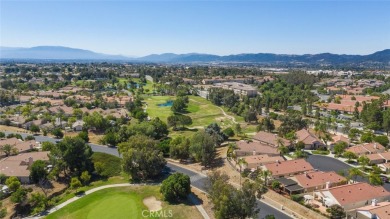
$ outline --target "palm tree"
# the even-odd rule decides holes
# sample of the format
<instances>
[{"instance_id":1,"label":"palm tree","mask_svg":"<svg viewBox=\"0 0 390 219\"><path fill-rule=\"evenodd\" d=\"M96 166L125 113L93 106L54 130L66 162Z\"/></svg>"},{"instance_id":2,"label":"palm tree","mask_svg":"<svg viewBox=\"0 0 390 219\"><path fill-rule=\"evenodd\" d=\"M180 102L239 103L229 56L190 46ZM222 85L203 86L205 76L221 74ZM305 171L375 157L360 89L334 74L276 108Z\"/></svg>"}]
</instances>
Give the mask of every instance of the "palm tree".
<instances>
[{"instance_id":1,"label":"palm tree","mask_svg":"<svg viewBox=\"0 0 390 219\"><path fill-rule=\"evenodd\" d=\"M5 144L1 149L1 150L6 156L7 157L12 154L12 151L13 153L15 147L9 144Z\"/></svg>"},{"instance_id":2,"label":"palm tree","mask_svg":"<svg viewBox=\"0 0 390 219\"><path fill-rule=\"evenodd\" d=\"M276 141L278 146L277 150L280 152L280 155L284 155L284 154L288 153L289 150L288 149L284 144L283 139L279 138L278 137Z\"/></svg>"},{"instance_id":3,"label":"palm tree","mask_svg":"<svg viewBox=\"0 0 390 219\"><path fill-rule=\"evenodd\" d=\"M242 166L247 165L247 163L244 158L239 158L237 162L238 166L239 164L240 170L240 187L241 185L241 180Z\"/></svg>"},{"instance_id":4,"label":"palm tree","mask_svg":"<svg viewBox=\"0 0 390 219\"><path fill-rule=\"evenodd\" d=\"M234 149L235 151L235 145L233 143L229 143L229 144L227 152L227 158L229 159L235 157Z\"/></svg>"},{"instance_id":5,"label":"palm tree","mask_svg":"<svg viewBox=\"0 0 390 219\"><path fill-rule=\"evenodd\" d=\"M366 156L365 155L358 158L358 162L359 162L363 169L364 170L365 170L367 165L370 163L370 159Z\"/></svg>"},{"instance_id":6,"label":"palm tree","mask_svg":"<svg viewBox=\"0 0 390 219\"><path fill-rule=\"evenodd\" d=\"M352 168L348 170L349 176L349 177L354 179L354 182L356 182L357 176L363 176L363 173L357 168Z\"/></svg>"},{"instance_id":7,"label":"palm tree","mask_svg":"<svg viewBox=\"0 0 390 219\"><path fill-rule=\"evenodd\" d=\"M267 186L269 177L272 175L272 172L268 170L264 170L264 172L263 170L259 176L261 176L264 180L264 186Z\"/></svg>"}]
</instances>

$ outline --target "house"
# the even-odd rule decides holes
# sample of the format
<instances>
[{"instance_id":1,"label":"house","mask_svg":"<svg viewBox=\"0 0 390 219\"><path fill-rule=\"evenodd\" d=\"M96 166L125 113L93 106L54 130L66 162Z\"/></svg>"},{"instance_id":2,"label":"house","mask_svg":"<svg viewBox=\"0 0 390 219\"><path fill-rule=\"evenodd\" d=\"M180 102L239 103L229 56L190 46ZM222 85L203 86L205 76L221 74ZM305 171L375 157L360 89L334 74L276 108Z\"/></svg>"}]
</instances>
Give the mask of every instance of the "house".
<instances>
[{"instance_id":1,"label":"house","mask_svg":"<svg viewBox=\"0 0 390 219\"><path fill-rule=\"evenodd\" d=\"M335 145L340 142L344 142L348 144L346 145L350 145L350 141L349 138L342 135L336 135L332 137L332 140L330 144L330 146L333 150L334 145Z\"/></svg>"},{"instance_id":2,"label":"house","mask_svg":"<svg viewBox=\"0 0 390 219\"><path fill-rule=\"evenodd\" d=\"M380 201L384 201L390 199L390 193L382 186L373 186L367 183L359 182L360 183L350 184L324 189L314 193L318 197L325 206L329 207L333 205L339 205L346 211L365 206L370 203L374 199Z\"/></svg>"},{"instance_id":3,"label":"house","mask_svg":"<svg viewBox=\"0 0 390 219\"><path fill-rule=\"evenodd\" d=\"M77 120L76 122L72 124L72 129L75 131L82 131L83 129L84 123L85 122L81 120Z\"/></svg>"},{"instance_id":4,"label":"house","mask_svg":"<svg viewBox=\"0 0 390 219\"><path fill-rule=\"evenodd\" d=\"M378 167L380 167L382 171L385 171L386 173L390 173L390 162L386 163L383 163L378 165Z\"/></svg>"},{"instance_id":5,"label":"house","mask_svg":"<svg viewBox=\"0 0 390 219\"><path fill-rule=\"evenodd\" d=\"M44 124L44 121L41 119L37 119L39 120L35 120L27 122L22 125L23 128L29 130L32 125L35 125L39 127L40 125Z\"/></svg>"},{"instance_id":6,"label":"house","mask_svg":"<svg viewBox=\"0 0 390 219\"><path fill-rule=\"evenodd\" d=\"M390 161L390 152L385 152L381 153L378 153L366 155L369 159L370 160L370 164L379 164L386 163Z\"/></svg>"},{"instance_id":7,"label":"house","mask_svg":"<svg viewBox=\"0 0 390 219\"><path fill-rule=\"evenodd\" d=\"M302 129L302 130L296 132L297 140L297 142L303 142L305 145L305 149L317 149L325 146L322 142L318 137L311 133L306 129Z\"/></svg>"},{"instance_id":8,"label":"house","mask_svg":"<svg viewBox=\"0 0 390 219\"><path fill-rule=\"evenodd\" d=\"M0 149L4 146L5 145L11 145L16 153L24 153L29 151L40 146L40 144L34 140L26 141L22 141L16 138L9 138L11 139L6 139L0 140ZM0 155L0 156L4 156L6 154L0 150Z\"/></svg>"},{"instance_id":9,"label":"house","mask_svg":"<svg viewBox=\"0 0 390 219\"><path fill-rule=\"evenodd\" d=\"M56 106L48 108L49 112L54 113L62 113L67 116L69 116L73 115L73 109L72 107L64 106Z\"/></svg>"},{"instance_id":10,"label":"house","mask_svg":"<svg viewBox=\"0 0 390 219\"><path fill-rule=\"evenodd\" d=\"M278 156L281 154L280 153L276 147L272 147L268 145L266 145L260 142L242 141L242 140L238 142L237 143L237 149L235 150L236 156L240 156L257 155L261 155Z\"/></svg>"},{"instance_id":11,"label":"house","mask_svg":"<svg viewBox=\"0 0 390 219\"><path fill-rule=\"evenodd\" d=\"M23 116L19 115L15 115L8 118L10 120L11 124L11 125L19 127L26 122L26 120Z\"/></svg>"},{"instance_id":12,"label":"house","mask_svg":"<svg viewBox=\"0 0 390 219\"><path fill-rule=\"evenodd\" d=\"M217 83L212 87L217 88L221 88L227 90L233 90L235 94L239 95L240 97L245 96L249 97L253 97L257 96L258 90L250 85L245 84L236 82L224 82L222 83Z\"/></svg>"},{"instance_id":13,"label":"house","mask_svg":"<svg viewBox=\"0 0 390 219\"><path fill-rule=\"evenodd\" d=\"M353 146L346 149L346 151L349 151L354 153L359 156L364 155L372 154L376 153L380 153L385 152L385 147L383 146L379 143L373 142L375 143L365 143Z\"/></svg>"},{"instance_id":14,"label":"house","mask_svg":"<svg viewBox=\"0 0 390 219\"><path fill-rule=\"evenodd\" d=\"M255 155L243 157L246 163L245 166L245 168L253 169L257 169L259 167L269 163L274 163L279 161L283 161L285 160L283 157L279 156L269 156L266 154L262 155Z\"/></svg>"},{"instance_id":15,"label":"house","mask_svg":"<svg viewBox=\"0 0 390 219\"><path fill-rule=\"evenodd\" d=\"M280 183L281 192L282 191L289 194L290 195L302 193L304 189L295 181L289 178L282 177L280 178L274 179Z\"/></svg>"},{"instance_id":16,"label":"house","mask_svg":"<svg viewBox=\"0 0 390 219\"><path fill-rule=\"evenodd\" d=\"M21 182L22 183L26 184L30 182L29 178L30 174L30 172L29 168L33 163L33 162L37 160L42 160L47 161L49 160L48 153L50 152L30 152L4 158L4 159L0 160L0 174L3 174L7 176L14 176L18 178Z\"/></svg>"},{"instance_id":17,"label":"house","mask_svg":"<svg viewBox=\"0 0 390 219\"><path fill-rule=\"evenodd\" d=\"M335 172L333 171L329 172L315 171L311 171L305 173L296 175L291 178L295 181L303 188L303 192L308 193L306 192L310 192L321 189L330 188L336 186L342 185L347 183L347 179L344 177L339 175Z\"/></svg>"},{"instance_id":18,"label":"house","mask_svg":"<svg viewBox=\"0 0 390 219\"><path fill-rule=\"evenodd\" d=\"M298 159L296 160L278 161L278 162L266 164L262 167L264 170L268 170L271 171L272 175L273 178L277 178L291 176L310 171L314 170L313 166L305 160L303 159Z\"/></svg>"},{"instance_id":19,"label":"house","mask_svg":"<svg viewBox=\"0 0 390 219\"><path fill-rule=\"evenodd\" d=\"M350 145L350 141L349 138L346 137L342 135L336 135L332 137L332 141L330 143L328 147L329 150L333 151L334 146L339 143L341 142L345 142L347 145L348 146Z\"/></svg>"},{"instance_id":20,"label":"house","mask_svg":"<svg viewBox=\"0 0 390 219\"><path fill-rule=\"evenodd\" d=\"M18 144L22 142L23 141L14 137L12 138L4 139L0 139L0 147L1 147L8 144L12 146L16 146L14 145Z\"/></svg>"},{"instance_id":21,"label":"house","mask_svg":"<svg viewBox=\"0 0 390 219\"><path fill-rule=\"evenodd\" d=\"M27 141L21 142L19 143L14 146L17 151L17 153L23 153L33 150L35 148L39 147L40 145L40 143L39 143L34 140L29 140L31 141Z\"/></svg>"},{"instance_id":22,"label":"house","mask_svg":"<svg viewBox=\"0 0 390 219\"><path fill-rule=\"evenodd\" d=\"M275 147L279 147L279 143L277 142L281 141L282 144L287 147L290 146L290 141L289 141L286 139L279 137L275 134L269 133L270 132L259 131L253 138L253 139L262 143L265 144Z\"/></svg>"},{"instance_id":23,"label":"house","mask_svg":"<svg viewBox=\"0 0 390 219\"><path fill-rule=\"evenodd\" d=\"M390 203L389 201L379 202L375 199L373 199L370 204L363 207L358 208L352 211L347 213L348 218L363 219L374 219L372 218L379 219L383 219L390 218Z\"/></svg>"}]
</instances>

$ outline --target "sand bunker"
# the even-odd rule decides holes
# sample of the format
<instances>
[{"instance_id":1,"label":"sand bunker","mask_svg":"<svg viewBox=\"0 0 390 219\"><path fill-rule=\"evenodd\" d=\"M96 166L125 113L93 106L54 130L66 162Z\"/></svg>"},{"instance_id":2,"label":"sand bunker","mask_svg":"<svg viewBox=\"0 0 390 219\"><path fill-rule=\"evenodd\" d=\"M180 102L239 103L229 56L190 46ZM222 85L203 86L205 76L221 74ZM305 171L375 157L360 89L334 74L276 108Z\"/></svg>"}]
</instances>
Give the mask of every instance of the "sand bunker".
<instances>
[{"instance_id":1,"label":"sand bunker","mask_svg":"<svg viewBox=\"0 0 390 219\"><path fill-rule=\"evenodd\" d=\"M156 199L156 197L152 196L150 197L148 197L144 199L143 200L144 205L147 206L150 211L158 211L162 209L161 202Z\"/></svg>"}]
</instances>

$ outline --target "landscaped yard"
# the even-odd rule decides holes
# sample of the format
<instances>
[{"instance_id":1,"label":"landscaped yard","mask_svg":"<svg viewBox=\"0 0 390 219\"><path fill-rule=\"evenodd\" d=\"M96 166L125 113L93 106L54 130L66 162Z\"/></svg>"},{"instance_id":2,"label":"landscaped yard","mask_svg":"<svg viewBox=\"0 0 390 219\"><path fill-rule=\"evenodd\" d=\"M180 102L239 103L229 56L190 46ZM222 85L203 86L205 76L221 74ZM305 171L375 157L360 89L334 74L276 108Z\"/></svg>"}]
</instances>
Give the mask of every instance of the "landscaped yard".
<instances>
[{"instance_id":1,"label":"landscaped yard","mask_svg":"<svg viewBox=\"0 0 390 219\"><path fill-rule=\"evenodd\" d=\"M110 188L101 190L86 196L45 217L49 219L67 218L78 219L78 218L93 219L97 218L102 219L106 218L109 219L114 218L118 219L133 218L143 218L142 213L143 210L148 210L148 207L144 205L143 200L146 198L154 196L156 199L161 201L162 196L159 192L159 186L135 186L129 187ZM196 219L202 217L195 206L191 206L186 204L180 204L170 205L162 200L161 211L167 215L168 215L170 209L173 214L171 218L191 218ZM148 212L144 212L144 215L149 216ZM161 218L159 217L145 217L148 218Z\"/></svg>"}]
</instances>

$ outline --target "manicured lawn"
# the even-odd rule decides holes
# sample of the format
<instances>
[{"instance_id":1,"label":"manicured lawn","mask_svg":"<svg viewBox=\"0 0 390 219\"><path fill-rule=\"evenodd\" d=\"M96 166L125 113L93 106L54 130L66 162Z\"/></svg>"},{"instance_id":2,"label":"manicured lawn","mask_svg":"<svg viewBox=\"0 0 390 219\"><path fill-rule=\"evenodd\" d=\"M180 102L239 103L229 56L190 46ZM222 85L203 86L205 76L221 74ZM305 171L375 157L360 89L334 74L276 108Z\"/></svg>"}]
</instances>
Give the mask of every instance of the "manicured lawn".
<instances>
[{"instance_id":1,"label":"manicured lawn","mask_svg":"<svg viewBox=\"0 0 390 219\"><path fill-rule=\"evenodd\" d=\"M232 121L223 115L222 111L218 107L214 105L209 101L205 99L198 96L189 96L188 113L186 114L192 118L193 124L189 127L196 127L198 128L205 127L210 124L216 122L223 127L227 127L232 125L233 123ZM159 107L158 104L164 103L169 100L173 100L176 98L172 96L146 96L144 101L148 104L147 112L151 118L159 117L161 119L166 122L168 117L173 114L170 107Z\"/></svg>"},{"instance_id":2,"label":"manicured lawn","mask_svg":"<svg viewBox=\"0 0 390 219\"><path fill-rule=\"evenodd\" d=\"M93 219L97 218L102 219L109 219L113 218L117 219L134 218L146 218L142 216L142 210L149 210L143 203L143 199L148 197L153 196L160 200L163 198L159 192L159 186L135 186L133 187L128 187L110 188L98 191L86 196L47 216L48 219L70 218L75 219ZM166 202L162 202L162 210L167 212L171 210L173 215L172 218L201 218L200 214L195 207L185 204L180 204L170 205ZM160 217L152 217L156 219Z\"/></svg>"},{"instance_id":3,"label":"manicured lawn","mask_svg":"<svg viewBox=\"0 0 390 219\"><path fill-rule=\"evenodd\" d=\"M78 191L86 191L91 189L94 188L106 185L113 184L128 183L129 181L129 176L122 172L121 175L122 176L117 176L111 177L107 179L104 179L91 182L89 185L79 188ZM57 196L53 199L56 199L54 200L57 205L62 203L74 197L75 195L75 191L70 189L68 189L68 190L59 196Z\"/></svg>"},{"instance_id":4,"label":"manicured lawn","mask_svg":"<svg viewBox=\"0 0 390 219\"><path fill-rule=\"evenodd\" d=\"M189 104L188 109L189 113L187 115L191 116L193 123L192 127L204 127L210 124L215 122L225 128L232 125L233 123L229 118L225 117L220 109L209 101L201 97L197 96L189 96Z\"/></svg>"},{"instance_id":5,"label":"manicured lawn","mask_svg":"<svg viewBox=\"0 0 390 219\"><path fill-rule=\"evenodd\" d=\"M209 101L201 97L197 96L189 96L189 102L187 111L186 115L190 116L193 120L193 124L189 128L193 129L191 130L179 131L171 132L170 136L173 137L180 135L190 136L194 133L195 129L200 129L205 127L212 123L216 122L223 128L231 127L234 123L227 117L222 113L221 109L216 106ZM167 107L159 107L158 105L166 102L170 100L174 100L176 98L173 96L145 96L144 100L148 105L147 112L151 118L159 117L162 120L166 122L168 117L173 114L169 106ZM248 133L253 135L256 131L256 124L251 124L249 125L245 123L243 117L235 115L231 113L225 108L222 107L227 114L234 117L236 121L240 123L243 131L243 133Z\"/></svg>"},{"instance_id":6,"label":"manicured lawn","mask_svg":"<svg viewBox=\"0 0 390 219\"><path fill-rule=\"evenodd\" d=\"M162 121L167 122L167 118L171 115L173 114L171 110L171 107L168 106L164 107L159 107L158 104L162 104L170 100L174 100L174 97L170 96L146 96L145 95L144 100L147 104L147 112L150 117L153 118L159 117Z\"/></svg>"}]
</instances>

